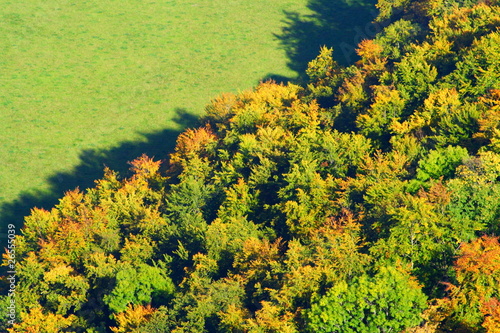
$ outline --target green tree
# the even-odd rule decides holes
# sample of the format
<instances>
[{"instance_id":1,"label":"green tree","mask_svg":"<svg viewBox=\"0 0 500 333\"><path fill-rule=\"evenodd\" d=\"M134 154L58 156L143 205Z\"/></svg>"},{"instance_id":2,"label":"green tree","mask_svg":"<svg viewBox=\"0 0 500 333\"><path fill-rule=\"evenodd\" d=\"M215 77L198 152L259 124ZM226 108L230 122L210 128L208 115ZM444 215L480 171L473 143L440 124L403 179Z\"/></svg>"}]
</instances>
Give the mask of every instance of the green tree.
<instances>
[{"instance_id":1,"label":"green tree","mask_svg":"<svg viewBox=\"0 0 500 333\"><path fill-rule=\"evenodd\" d=\"M392 331L399 332L405 329L419 324L422 320L420 313L426 306L426 297L415 282L408 274L393 267L381 267L377 273L372 277L364 275L354 279L349 283L344 281L340 282L327 291L326 295L316 298L313 302L311 309L307 311L307 325L310 332L344 332L348 333L371 332L387 332Z\"/></svg>"},{"instance_id":2,"label":"green tree","mask_svg":"<svg viewBox=\"0 0 500 333\"><path fill-rule=\"evenodd\" d=\"M448 179L453 177L456 169L460 165L469 157L467 150L461 147L448 146L445 149L441 148L429 151L425 157L419 161L415 179L412 182L409 186L411 190L416 190L418 186L422 186L426 182L431 180L436 181L440 180L441 178ZM426 186L427 188L430 184Z\"/></svg>"},{"instance_id":3,"label":"green tree","mask_svg":"<svg viewBox=\"0 0 500 333\"><path fill-rule=\"evenodd\" d=\"M130 304L141 305L149 304L156 300L165 301L173 292L174 286L169 276L164 263L161 262L154 266L144 264L134 265L123 263L119 264L115 277L116 283L111 293L103 297L103 301L109 306L113 313L119 313L125 311Z\"/></svg>"}]
</instances>

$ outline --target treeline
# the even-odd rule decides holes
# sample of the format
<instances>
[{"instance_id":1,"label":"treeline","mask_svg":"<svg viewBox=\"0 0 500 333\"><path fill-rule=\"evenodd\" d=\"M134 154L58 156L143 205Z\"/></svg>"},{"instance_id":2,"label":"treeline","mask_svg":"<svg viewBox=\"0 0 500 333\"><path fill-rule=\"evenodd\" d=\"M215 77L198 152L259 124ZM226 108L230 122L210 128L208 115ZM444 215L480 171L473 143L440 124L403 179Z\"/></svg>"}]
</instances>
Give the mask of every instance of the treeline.
<instances>
[{"instance_id":1,"label":"treeline","mask_svg":"<svg viewBox=\"0 0 500 333\"><path fill-rule=\"evenodd\" d=\"M500 321L500 144L500 2L463 0L380 0L378 23L385 28L372 40L365 40L358 46L359 62L344 69L333 60L331 50L324 47L306 71L311 81L303 86L262 83L252 91L219 96L207 108L201 127L180 134L175 152L162 163L143 156L132 162L133 177L122 179L110 169L92 190L68 192L52 210L33 209L16 241L17 275L16 299L17 323L11 327L5 319L2 327L10 332L287 332L499 332ZM2 297L1 312L6 310L10 298Z\"/></svg>"}]
</instances>

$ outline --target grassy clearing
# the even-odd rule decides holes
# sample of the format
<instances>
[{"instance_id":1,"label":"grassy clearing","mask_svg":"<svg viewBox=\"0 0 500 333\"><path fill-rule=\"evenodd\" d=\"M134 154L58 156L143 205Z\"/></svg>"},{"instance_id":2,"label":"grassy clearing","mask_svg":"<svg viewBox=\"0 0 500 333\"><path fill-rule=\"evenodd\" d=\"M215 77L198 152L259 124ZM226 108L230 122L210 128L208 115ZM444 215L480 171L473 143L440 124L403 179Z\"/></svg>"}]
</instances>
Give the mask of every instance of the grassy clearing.
<instances>
[{"instance_id":1,"label":"grassy clearing","mask_svg":"<svg viewBox=\"0 0 500 333\"><path fill-rule=\"evenodd\" d=\"M307 0L231 0L185 0L153 1L131 0L76 1L54 0L12 1L0 0L0 51L0 74L2 87L0 91L0 159L4 167L0 169L0 203L15 201L21 193L50 191L47 179L56 173L71 170L81 162L81 151L111 149L126 141L145 142L148 134L167 129L178 132L181 126L172 119L180 113L200 115L206 103L221 92L243 90L251 87L270 74L294 78L297 74L288 68L286 54L273 34L279 34L284 24L284 11L307 13Z\"/></svg>"}]
</instances>

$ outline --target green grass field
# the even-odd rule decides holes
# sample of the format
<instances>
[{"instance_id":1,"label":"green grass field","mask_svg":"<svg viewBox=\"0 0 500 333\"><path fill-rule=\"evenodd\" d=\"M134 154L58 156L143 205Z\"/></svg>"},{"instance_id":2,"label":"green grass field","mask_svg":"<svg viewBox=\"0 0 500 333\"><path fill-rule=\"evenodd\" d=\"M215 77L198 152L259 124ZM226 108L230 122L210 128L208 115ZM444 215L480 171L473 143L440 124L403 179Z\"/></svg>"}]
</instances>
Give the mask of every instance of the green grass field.
<instances>
[{"instance_id":1,"label":"green grass field","mask_svg":"<svg viewBox=\"0 0 500 333\"><path fill-rule=\"evenodd\" d=\"M52 189L48 179L59 173L69 173L82 163L82 151L110 151L124 142L147 143L149 134L170 130L172 137L166 146L171 147L176 135L185 122L173 119L189 115L199 116L208 102L222 92L234 92L250 88L271 74L286 77L296 77L297 73L288 68L286 52L276 37L286 23L284 10L308 14L307 0L252 0L185 0L151 1L127 0L77 1L55 0L12 1L0 0L0 79L0 161L0 204L13 202L23 195L49 193Z\"/></svg>"},{"instance_id":2,"label":"green grass field","mask_svg":"<svg viewBox=\"0 0 500 333\"><path fill-rule=\"evenodd\" d=\"M224 92L236 92L254 87L260 81L271 77L286 80L303 75L307 62L316 56L321 45L334 45L339 62L347 64L355 60L354 49L359 39L372 36L368 22L373 19L374 0L207 0L164 0L160 1L118 0L85 1L51 0L12 1L0 0L0 162L0 232L8 222L20 223L32 206L50 207L67 191L78 186L84 188L93 185L93 180L101 177L104 164L123 173L127 170L127 162L144 153L162 158L173 149L177 135L184 127L195 125L193 120L202 114L205 106L211 99Z\"/></svg>"}]
</instances>

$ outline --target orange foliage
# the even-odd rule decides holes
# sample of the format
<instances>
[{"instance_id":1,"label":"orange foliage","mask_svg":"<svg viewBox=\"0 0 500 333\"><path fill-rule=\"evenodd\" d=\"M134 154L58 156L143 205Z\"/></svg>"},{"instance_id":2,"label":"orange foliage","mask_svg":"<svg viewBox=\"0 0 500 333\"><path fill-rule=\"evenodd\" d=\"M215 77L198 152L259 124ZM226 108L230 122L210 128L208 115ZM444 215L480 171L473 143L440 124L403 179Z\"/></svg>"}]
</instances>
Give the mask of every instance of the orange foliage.
<instances>
[{"instance_id":1,"label":"orange foliage","mask_svg":"<svg viewBox=\"0 0 500 333\"><path fill-rule=\"evenodd\" d=\"M374 40L362 40L356 50L357 54L362 58L361 63L367 71L379 70L383 70L386 64L387 58L382 58L383 47L375 42Z\"/></svg>"},{"instance_id":2,"label":"orange foliage","mask_svg":"<svg viewBox=\"0 0 500 333\"><path fill-rule=\"evenodd\" d=\"M445 185L444 185L441 180L432 184L428 191L421 190L417 193L420 197L424 198L434 206L437 211L444 213L447 206L451 200L451 193Z\"/></svg>"},{"instance_id":3,"label":"orange foliage","mask_svg":"<svg viewBox=\"0 0 500 333\"><path fill-rule=\"evenodd\" d=\"M172 155L172 162L178 162L179 159L193 153L196 154L205 154L211 144L214 144L217 140L217 138L208 124L204 127L202 127L195 129L189 129L184 132L179 136L177 140L176 153Z\"/></svg>"},{"instance_id":4,"label":"orange foliage","mask_svg":"<svg viewBox=\"0 0 500 333\"><path fill-rule=\"evenodd\" d=\"M137 176L141 176L152 175L157 173L160 167L161 163L161 161L155 161L144 154L142 156L138 158L131 162L130 161L131 168L130 168L136 175Z\"/></svg>"},{"instance_id":5,"label":"orange foliage","mask_svg":"<svg viewBox=\"0 0 500 333\"><path fill-rule=\"evenodd\" d=\"M481 308L481 311L485 317L485 320L482 325L487 331L487 333L500 333L500 301L496 298L492 298L485 302L484 302Z\"/></svg>"},{"instance_id":6,"label":"orange foliage","mask_svg":"<svg viewBox=\"0 0 500 333\"><path fill-rule=\"evenodd\" d=\"M455 315L455 320L470 327L475 327L481 324L491 332L498 332L495 330L490 330L500 322L500 311L498 302L500 286L500 245L498 237L482 236L469 243L462 244L460 251L461 253L455 265L456 277L458 286L446 283L447 287L450 292L450 298L447 300L451 310Z\"/></svg>"},{"instance_id":7,"label":"orange foliage","mask_svg":"<svg viewBox=\"0 0 500 333\"><path fill-rule=\"evenodd\" d=\"M365 39L357 46L360 47L356 50L359 56L369 61L373 61L374 60L382 54L383 48L372 40L369 40Z\"/></svg>"},{"instance_id":8,"label":"orange foliage","mask_svg":"<svg viewBox=\"0 0 500 333\"><path fill-rule=\"evenodd\" d=\"M114 333L120 333L131 332L135 329L139 327L142 323L146 322L156 310L149 305L145 306L139 305L128 305L127 310L116 315L116 320L118 324L118 327L110 327Z\"/></svg>"},{"instance_id":9,"label":"orange foliage","mask_svg":"<svg viewBox=\"0 0 500 333\"><path fill-rule=\"evenodd\" d=\"M461 255L456 262L456 266L459 280L463 280L467 273L486 275L492 276L493 275L500 275L500 245L497 237L484 236L470 243L464 243L461 247ZM500 278L499 280L495 282L500 282Z\"/></svg>"}]
</instances>

